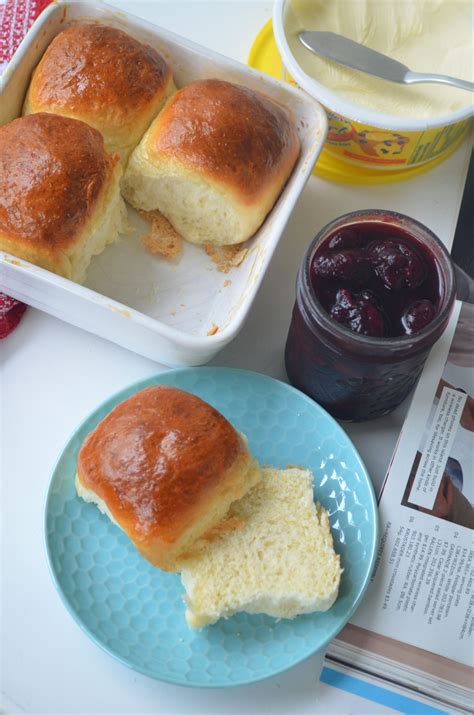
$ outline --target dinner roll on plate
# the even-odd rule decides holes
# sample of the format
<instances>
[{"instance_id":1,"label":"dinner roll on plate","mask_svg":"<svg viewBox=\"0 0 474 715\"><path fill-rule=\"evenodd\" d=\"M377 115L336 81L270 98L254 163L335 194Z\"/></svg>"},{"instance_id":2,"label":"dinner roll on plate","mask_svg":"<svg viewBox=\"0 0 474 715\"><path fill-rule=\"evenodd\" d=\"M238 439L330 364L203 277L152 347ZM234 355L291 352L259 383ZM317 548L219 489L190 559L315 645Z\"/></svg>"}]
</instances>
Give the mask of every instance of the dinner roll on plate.
<instances>
[{"instance_id":1,"label":"dinner roll on plate","mask_svg":"<svg viewBox=\"0 0 474 715\"><path fill-rule=\"evenodd\" d=\"M118 155L111 157L105 152L103 139L100 133L83 122L53 114L40 113L14 120L0 128L0 249L76 282L83 282L92 256L99 253L116 239L124 224L126 213L124 202L120 195L119 184L122 173Z\"/></svg>"},{"instance_id":2,"label":"dinner roll on plate","mask_svg":"<svg viewBox=\"0 0 474 715\"><path fill-rule=\"evenodd\" d=\"M77 467L76 487L78 495L87 501L93 502L126 533L140 553L154 565L168 571L179 570L182 558L198 548L200 538L208 535L215 527L224 528L221 523L233 501L242 497L260 478L260 469L250 453L245 440L218 411L194 395L169 386L153 386L140 391L115 407L86 438L79 452Z\"/></svg>"},{"instance_id":3,"label":"dinner roll on plate","mask_svg":"<svg viewBox=\"0 0 474 715\"><path fill-rule=\"evenodd\" d=\"M122 190L127 201L136 208L147 211L159 209L184 239L196 244L210 243L218 245L242 243L256 232L273 206L291 173L300 151L299 138L290 112L269 97L245 87L217 79L193 81L174 95L154 121L131 157L124 178Z\"/></svg>"},{"instance_id":4,"label":"dinner roll on plate","mask_svg":"<svg viewBox=\"0 0 474 715\"><path fill-rule=\"evenodd\" d=\"M230 507L229 517L241 527L220 535L208 545L207 549L187 560L182 571L182 581L186 591L186 619L191 627L202 627L242 611L265 614L278 618L292 618L300 614L328 610L337 598L341 575L340 560L334 549L327 511L313 501L313 479L310 471L297 468L281 470L268 467L262 469L262 479L248 494Z\"/></svg>"},{"instance_id":5,"label":"dinner roll on plate","mask_svg":"<svg viewBox=\"0 0 474 715\"><path fill-rule=\"evenodd\" d=\"M101 132L108 152L118 152L124 164L131 151L139 142L150 123L162 107L166 99L175 89L171 70L164 58L153 48L138 41L123 31L108 26L96 24L78 24L65 29L53 39L35 70L33 74L24 105L23 114L47 111L83 120Z\"/></svg>"}]
</instances>

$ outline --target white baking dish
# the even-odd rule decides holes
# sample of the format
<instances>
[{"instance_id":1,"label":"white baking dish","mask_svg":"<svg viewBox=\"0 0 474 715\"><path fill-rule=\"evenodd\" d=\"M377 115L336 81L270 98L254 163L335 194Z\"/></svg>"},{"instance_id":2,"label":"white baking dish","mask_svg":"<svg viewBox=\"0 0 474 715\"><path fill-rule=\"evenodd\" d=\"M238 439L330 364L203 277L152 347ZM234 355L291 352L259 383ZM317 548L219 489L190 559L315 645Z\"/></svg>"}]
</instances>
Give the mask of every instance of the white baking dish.
<instances>
[{"instance_id":1,"label":"white baking dish","mask_svg":"<svg viewBox=\"0 0 474 715\"><path fill-rule=\"evenodd\" d=\"M142 247L138 238L148 226L131 208L128 213L135 232L120 239L92 262L85 285L81 286L0 251L0 286L2 290L27 303L77 326L113 341L140 354L170 366L204 364L233 339L242 326L276 246L322 147L327 129L326 115L320 105L305 93L167 31L99 2L55 2L43 12L24 39L0 81L0 125L19 115L31 74L47 46L56 34L69 25L79 21L99 21L119 28L157 48L170 62L178 87L196 79L216 77L233 81L264 92L292 109L302 144L301 156L281 196L262 227L248 243L249 250L243 263L228 274L220 273L201 248L186 244L179 262L170 263L153 256ZM219 328L213 336L206 334L215 327Z\"/></svg>"}]
</instances>

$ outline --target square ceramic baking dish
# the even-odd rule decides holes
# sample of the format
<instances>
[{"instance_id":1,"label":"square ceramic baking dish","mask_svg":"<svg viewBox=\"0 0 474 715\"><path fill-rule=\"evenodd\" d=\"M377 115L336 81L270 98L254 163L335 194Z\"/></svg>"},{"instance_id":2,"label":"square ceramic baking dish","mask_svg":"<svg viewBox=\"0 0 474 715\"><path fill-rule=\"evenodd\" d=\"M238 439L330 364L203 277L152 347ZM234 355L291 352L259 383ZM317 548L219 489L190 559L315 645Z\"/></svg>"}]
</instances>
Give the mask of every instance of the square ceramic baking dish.
<instances>
[{"instance_id":1,"label":"square ceramic baking dish","mask_svg":"<svg viewBox=\"0 0 474 715\"><path fill-rule=\"evenodd\" d=\"M196 79L214 77L229 80L263 92L292 109L302 144L301 156L283 192L263 225L247 244L248 251L242 263L227 274L219 272L202 248L187 244L179 261L170 264L143 249L139 237L146 231L147 223L129 208L129 216L133 231L93 259L84 285L77 284L5 253L0 253L0 285L2 290L31 305L79 327L115 342L131 350L169 366L204 364L233 339L241 328L292 210L309 176L323 144L327 128L325 112L317 102L302 92L163 29L99 2L55 2L43 12L24 39L0 81L0 125L20 115L22 104L32 72L51 40L67 26L82 21L101 22L121 29L156 48L170 62L178 88Z\"/></svg>"}]
</instances>

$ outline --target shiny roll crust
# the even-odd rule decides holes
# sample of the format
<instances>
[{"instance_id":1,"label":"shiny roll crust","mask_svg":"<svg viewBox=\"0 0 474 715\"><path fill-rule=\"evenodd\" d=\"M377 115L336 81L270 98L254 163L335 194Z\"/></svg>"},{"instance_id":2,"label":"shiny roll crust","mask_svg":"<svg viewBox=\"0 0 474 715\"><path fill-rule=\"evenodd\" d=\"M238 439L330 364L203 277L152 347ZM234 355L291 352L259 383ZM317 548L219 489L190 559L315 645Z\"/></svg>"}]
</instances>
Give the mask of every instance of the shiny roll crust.
<instances>
[{"instance_id":1,"label":"shiny roll crust","mask_svg":"<svg viewBox=\"0 0 474 715\"><path fill-rule=\"evenodd\" d=\"M151 47L139 42L126 33L112 27L95 24L81 24L69 27L56 36L47 49L34 72L26 98L23 113L28 114L44 111L57 113L85 121L103 134L107 151L119 153L124 163L167 98L175 90L171 69L161 55Z\"/></svg>"},{"instance_id":2,"label":"shiny roll crust","mask_svg":"<svg viewBox=\"0 0 474 715\"><path fill-rule=\"evenodd\" d=\"M40 113L14 120L0 129L0 249L70 279L80 282L84 279L91 256L98 253L116 239L124 221L125 207L119 191L119 181L122 174L118 155L111 157L105 152L103 139L99 132L80 121L46 113Z\"/></svg>"},{"instance_id":3,"label":"shiny roll crust","mask_svg":"<svg viewBox=\"0 0 474 715\"><path fill-rule=\"evenodd\" d=\"M155 120L132 155L124 179L124 196L136 208L146 210L160 209L184 239L197 244L209 242L218 245L235 244L246 240L258 229L273 206L291 173L300 151L299 138L289 111L265 95L242 86L215 79L192 82L173 96Z\"/></svg>"},{"instance_id":4,"label":"shiny roll crust","mask_svg":"<svg viewBox=\"0 0 474 715\"><path fill-rule=\"evenodd\" d=\"M123 529L140 553L154 565L169 571L179 570L182 559L198 548L200 538L207 534L222 521L232 502L242 497L260 478L260 469L251 456L243 438L222 415L208 404L191 394L168 386L156 386L142 390L115 407L88 436L80 449L77 467L76 488L79 496L94 503Z\"/></svg>"}]
</instances>

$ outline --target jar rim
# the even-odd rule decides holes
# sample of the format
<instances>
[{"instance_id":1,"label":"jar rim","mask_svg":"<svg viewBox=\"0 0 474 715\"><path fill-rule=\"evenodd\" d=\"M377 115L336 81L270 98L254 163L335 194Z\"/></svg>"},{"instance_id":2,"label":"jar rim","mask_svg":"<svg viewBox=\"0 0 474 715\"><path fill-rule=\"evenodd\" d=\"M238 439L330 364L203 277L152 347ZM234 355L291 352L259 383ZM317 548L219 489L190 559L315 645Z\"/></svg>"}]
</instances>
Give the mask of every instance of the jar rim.
<instances>
[{"instance_id":1,"label":"jar rim","mask_svg":"<svg viewBox=\"0 0 474 715\"><path fill-rule=\"evenodd\" d=\"M306 250L300 267L299 282L304 289L306 297L310 297L312 310L317 312L317 316L320 326L334 337L344 340L351 340L353 346L366 350L390 350L395 352L424 344L425 339L442 328L451 311L456 295L456 285L454 269L448 250L441 240L426 226L417 220L399 212L381 209L362 209L344 214L329 222L318 232ZM395 226L403 230L417 240L425 241L429 247L435 246L438 251L434 257L438 270L442 271L444 293L439 311L435 318L420 331L412 334L392 337L373 337L354 332L337 321L331 318L320 302L310 278L310 268L314 254L319 244L335 230L352 226L361 223L381 223Z\"/></svg>"}]
</instances>

